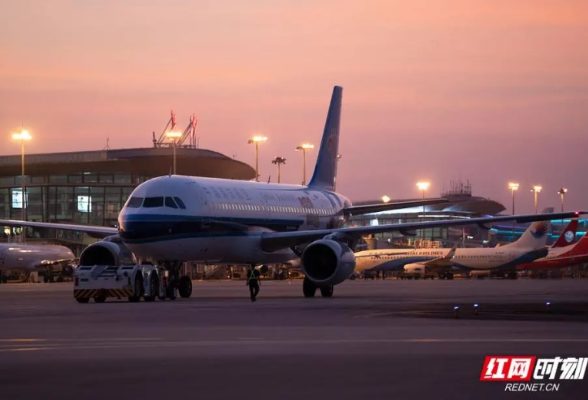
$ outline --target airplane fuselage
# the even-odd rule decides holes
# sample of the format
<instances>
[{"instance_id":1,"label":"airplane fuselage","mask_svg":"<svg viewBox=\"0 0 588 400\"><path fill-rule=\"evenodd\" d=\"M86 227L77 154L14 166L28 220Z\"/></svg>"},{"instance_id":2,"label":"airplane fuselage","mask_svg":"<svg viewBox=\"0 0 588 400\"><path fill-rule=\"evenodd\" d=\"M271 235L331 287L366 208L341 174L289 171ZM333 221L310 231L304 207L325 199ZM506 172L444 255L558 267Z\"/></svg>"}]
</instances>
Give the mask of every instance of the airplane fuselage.
<instances>
[{"instance_id":1,"label":"airplane fuselage","mask_svg":"<svg viewBox=\"0 0 588 400\"><path fill-rule=\"evenodd\" d=\"M351 204L349 200L337 193L300 186L232 180L179 176L163 176L143 183L135 189L119 215L119 234L125 246L139 258L166 260L172 253L177 261L189 261L216 264L263 263L283 263L299 257L290 248L270 253L261 250L260 241L263 232L279 232L343 227L345 221L343 209Z\"/></svg>"},{"instance_id":2,"label":"airplane fuselage","mask_svg":"<svg viewBox=\"0 0 588 400\"><path fill-rule=\"evenodd\" d=\"M508 270L516 268L520 264L531 262L546 255L548 250L544 248L533 250L508 245L497 248L485 248L457 249L455 254L451 261L451 265L456 268L467 270L488 270L497 269Z\"/></svg>"},{"instance_id":3,"label":"airplane fuselage","mask_svg":"<svg viewBox=\"0 0 588 400\"><path fill-rule=\"evenodd\" d=\"M546 257L540 258L532 262L522 264L516 267L519 269L546 269L567 267L585 263L588 263L588 253L584 246L580 247L581 242L573 245L553 249L549 249L549 253Z\"/></svg>"},{"instance_id":4,"label":"airplane fuselage","mask_svg":"<svg viewBox=\"0 0 588 400\"><path fill-rule=\"evenodd\" d=\"M36 245L16 243L2 243L0 246L0 270L15 270L27 272L31 272L37 270L41 270L46 266L64 260L74 260L75 256L69 248L63 246L49 245Z\"/></svg>"},{"instance_id":5,"label":"airplane fuselage","mask_svg":"<svg viewBox=\"0 0 588 400\"><path fill-rule=\"evenodd\" d=\"M451 248L442 249L396 249L368 250L355 253L356 259L356 272L369 271L392 271L401 270L406 264L424 262L447 256Z\"/></svg>"}]
</instances>

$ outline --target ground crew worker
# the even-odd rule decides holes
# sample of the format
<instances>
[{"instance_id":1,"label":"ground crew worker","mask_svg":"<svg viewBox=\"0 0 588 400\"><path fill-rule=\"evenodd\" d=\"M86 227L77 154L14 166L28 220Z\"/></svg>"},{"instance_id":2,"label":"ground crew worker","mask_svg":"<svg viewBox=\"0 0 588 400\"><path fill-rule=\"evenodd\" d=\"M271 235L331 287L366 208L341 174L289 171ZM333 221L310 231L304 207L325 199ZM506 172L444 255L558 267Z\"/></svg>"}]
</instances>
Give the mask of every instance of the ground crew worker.
<instances>
[{"instance_id":1,"label":"ground crew worker","mask_svg":"<svg viewBox=\"0 0 588 400\"><path fill-rule=\"evenodd\" d=\"M246 283L249 287L251 298L251 302L256 301L256 297L259 291L260 279L259 280L260 275L259 271L254 268L250 268L247 274L247 278Z\"/></svg>"}]
</instances>

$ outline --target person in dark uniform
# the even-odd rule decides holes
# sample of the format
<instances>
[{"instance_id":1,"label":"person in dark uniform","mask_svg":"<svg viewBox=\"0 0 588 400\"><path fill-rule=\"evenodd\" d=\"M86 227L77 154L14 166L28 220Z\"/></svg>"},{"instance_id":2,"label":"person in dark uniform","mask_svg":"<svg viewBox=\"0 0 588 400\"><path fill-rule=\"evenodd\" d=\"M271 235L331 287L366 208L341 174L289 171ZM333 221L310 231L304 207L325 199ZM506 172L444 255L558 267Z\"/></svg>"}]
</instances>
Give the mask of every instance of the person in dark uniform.
<instances>
[{"instance_id":1,"label":"person in dark uniform","mask_svg":"<svg viewBox=\"0 0 588 400\"><path fill-rule=\"evenodd\" d=\"M256 297L259 291L260 279L259 280L260 275L259 271L253 267L248 270L247 275L246 285L250 286L249 287L251 298L251 302L256 301Z\"/></svg>"}]
</instances>

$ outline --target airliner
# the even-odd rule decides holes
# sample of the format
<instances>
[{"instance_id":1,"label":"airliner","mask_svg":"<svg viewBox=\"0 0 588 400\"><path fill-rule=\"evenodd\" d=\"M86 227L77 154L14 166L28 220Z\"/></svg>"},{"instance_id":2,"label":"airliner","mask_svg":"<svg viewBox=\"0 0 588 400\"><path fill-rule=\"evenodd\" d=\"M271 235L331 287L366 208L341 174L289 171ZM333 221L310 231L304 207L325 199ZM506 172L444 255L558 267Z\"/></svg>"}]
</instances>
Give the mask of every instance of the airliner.
<instances>
[{"instance_id":1,"label":"airliner","mask_svg":"<svg viewBox=\"0 0 588 400\"><path fill-rule=\"evenodd\" d=\"M345 281L355 269L356 261L352 250L363 236L374 233L396 231L407 234L417 229L510 221L526 222L576 217L580 212L520 215L358 227L342 227L348 217L354 214L381 211L389 208L386 203L370 206L353 206L348 198L336 192L336 184L342 96L343 87L334 86L313 176L307 186L171 175L162 176L145 181L135 188L119 213L118 228L10 220L0 220L0 225L48 228L71 230L104 236L104 239L88 246L80 256L79 266L108 265L115 266L130 263L154 262L168 270L168 298L173 299L178 289L181 297L189 297L191 293L180 286L185 280L179 276L181 263L186 261L214 264L282 264L300 257L304 274L303 293L305 297L314 297L318 288L323 297L332 297L334 286Z\"/></svg>"},{"instance_id":2,"label":"airliner","mask_svg":"<svg viewBox=\"0 0 588 400\"><path fill-rule=\"evenodd\" d=\"M435 273L442 279L452 279L454 270L486 270L495 269L512 271L519 264L525 262L525 259L516 260L516 256L522 256L531 260L535 257L539 257L548 251L542 251L547 239L547 235L534 237L531 233L532 229L543 229L543 225L535 227L531 225L519 240L513 243L493 248L458 249L454 248L397 249L380 249L355 252L357 272L368 271L397 271L402 270L408 275L421 277ZM551 248L556 249L569 245L570 237L574 237L578 223L577 219L573 219ZM467 262L467 267L463 265L456 265L459 261ZM522 238L530 238L534 238L529 240ZM506 263L507 259L511 264Z\"/></svg>"},{"instance_id":3,"label":"airliner","mask_svg":"<svg viewBox=\"0 0 588 400\"><path fill-rule=\"evenodd\" d=\"M59 269L60 265L67 262L71 262L75 260L75 256L71 250L65 246L51 245L37 245L18 243L0 243L0 283L6 283L8 277L2 272L9 271L18 271L28 273L35 271L45 271L45 283L53 280L52 274L54 269Z\"/></svg>"},{"instance_id":4,"label":"airliner","mask_svg":"<svg viewBox=\"0 0 588 400\"><path fill-rule=\"evenodd\" d=\"M550 269L578 265L584 263L588 263L588 235L585 233L578 242L564 247L550 248L546 257L538 259L532 262L522 264L517 266L517 269L524 270Z\"/></svg>"}]
</instances>

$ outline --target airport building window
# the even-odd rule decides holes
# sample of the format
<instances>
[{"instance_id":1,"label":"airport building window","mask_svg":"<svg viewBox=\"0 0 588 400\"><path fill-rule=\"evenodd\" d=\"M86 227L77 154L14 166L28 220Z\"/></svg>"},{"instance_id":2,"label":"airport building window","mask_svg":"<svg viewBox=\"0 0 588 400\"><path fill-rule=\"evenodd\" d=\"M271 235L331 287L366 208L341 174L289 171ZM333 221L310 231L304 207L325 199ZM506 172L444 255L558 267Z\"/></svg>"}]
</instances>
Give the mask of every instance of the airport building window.
<instances>
[{"instance_id":1,"label":"airport building window","mask_svg":"<svg viewBox=\"0 0 588 400\"><path fill-rule=\"evenodd\" d=\"M18 185L22 185L22 176L20 175L18 175L14 177L15 185L20 186ZM31 177L27 175L25 175L24 180L26 184L29 184L31 181Z\"/></svg>"},{"instance_id":2,"label":"airport building window","mask_svg":"<svg viewBox=\"0 0 588 400\"><path fill-rule=\"evenodd\" d=\"M130 184L132 183L130 174L122 174L118 173L114 175L114 182L117 183L125 183Z\"/></svg>"},{"instance_id":3,"label":"airport building window","mask_svg":"<svg viewBox=\"0 0 588 400\"><path fill-rule=\"evenodd\" d=\"M15 182L14 176L9 176L11 177L1 177L0 180L0 186L14 186Z\"/></svg>"},{"instance_id":4,"label":"airport building window","mask_svg":"<svg viewBox=\"0 0 588 400\"><path fill-rule=\"evenodd\" d=\"M68 183L82 183L82 176L80 175L69 175L68 178Z\"/></svg>"},{"instance_id":5,"label":"airport building window","mask_svg":"<svg viewBox=\"0 0 588 400\"><path fill-rule=\"evenodd\" d=\"M99 182L102 183L114 183L114 176L111 174L100 174L99 177Z\"/></svg>"},{"instance_id":6,"label":"airport building window","mask_svg":"<svg viewBox=\"0 0 588 400\"><path fill-rule=\"evenodd\" d=\"M68 183L68 177L65 175L52 175L50 176L49 177L49 183L59 183L63 184L64 183Z\"/></svg>"}]
</instances>

